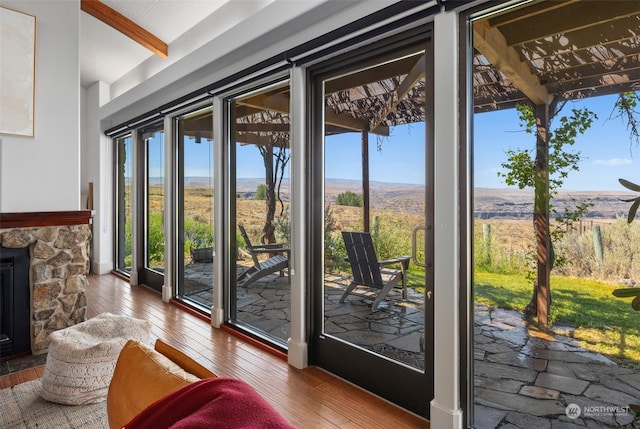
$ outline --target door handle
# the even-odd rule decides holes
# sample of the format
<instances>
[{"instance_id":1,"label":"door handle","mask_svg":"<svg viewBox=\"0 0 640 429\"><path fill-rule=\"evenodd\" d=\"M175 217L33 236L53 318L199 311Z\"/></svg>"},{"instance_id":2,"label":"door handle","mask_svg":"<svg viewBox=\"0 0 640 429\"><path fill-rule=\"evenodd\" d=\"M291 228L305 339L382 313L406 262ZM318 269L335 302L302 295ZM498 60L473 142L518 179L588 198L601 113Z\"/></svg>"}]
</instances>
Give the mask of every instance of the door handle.
<instances>
[{"instance_id":1,"label":"door handle","mask_svg":"<svg viewBox=\"0 0 640 429\"><path fill-rule=\"evenodd\" d=\"M412 247L412 253L411 257L415 265L423 268L427 268L432 267L430 263L419 261L417 255L417 235L419 231L427 231L432 228L429 226L418 226L413 228L411 237Z\"/></svg>"}]
</instances>

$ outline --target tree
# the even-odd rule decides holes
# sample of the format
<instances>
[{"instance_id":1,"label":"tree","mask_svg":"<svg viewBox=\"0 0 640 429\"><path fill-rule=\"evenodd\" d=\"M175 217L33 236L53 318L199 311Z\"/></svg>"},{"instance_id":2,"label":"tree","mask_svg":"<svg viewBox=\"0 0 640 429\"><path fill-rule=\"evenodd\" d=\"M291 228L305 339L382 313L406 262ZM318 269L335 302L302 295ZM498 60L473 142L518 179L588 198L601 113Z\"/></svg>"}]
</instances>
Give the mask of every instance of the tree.
<instances>
[{"instance_id":1,"label":"tree","mask_svg":"<svg viewBox=\"0 0 640 429\"><path fill-rule=\"evenodd\" d=\"M263 160L265 168L265 197L267 211L262 233L260 240L262 244L272 243L276 242L274 221L278 201L280 206L280 216L284 211L284 204L280 196L280 189L286 168L290 158L288 147L288 135L279 133L271 134L272 143L270 144L257 146Z\"/></svg>"},{"instance_id":2,"label":"tree","mask_svg":"<svg viewBox=\"0 0 640 429\"><path fill-rule=\"evenodd\" d=\"M266 200L266 195L267 191L266 186L265 184L259 184L256 190L256 193L253 199L262 201Z\"/></svg>"},{"instance_id":3,"label":"tree","mask_svg":"<svg viewBox=\"0 0 640 429\"><path fill-rule=\"evenodd\" d=\"M640 143L640 119L637 118L640 116L640 111L636 109L640 106L640 92L632 92L619 93L615 104L609 119L620 118L627 124L627 128L629 131L630 145Z\"/></svg>"},{"instance_id":4,"label":"tree","mask_svg":"<svg viewBox=\"0 0 640 429\"><path fill-rule=\"evenodd\" d=\"M561 239L568 227L586 213L592 203L575 201L575 207L568 207L561 213L550 204L571 171L578 171L581 158L580 152L571 151L577 137L589 129L597 115L586 108L580 109L571 109L570 115L559 117L559 126L552 130L550 126L552 121L562 110L567 103L553 103L549 111L549 130L546 136L548 144L548 160L536 144L536 150L522 149L510 149L506 151L507 160L500 165L506 170L497 174L505 179L505 183L510 186L516 186L520 189L531 188L536 189L536 199L545 198L543 206L548 208L549 213L555 215L558 227L548 233L547 240L551 242ZM519 105L517 108L521 125L526 133L533 134L538 138L538 123L533 108L529 105ZM537 312L537 293L538 281L534 281L533 296L524 314L531 319ZM549 270L568 261L561 255L555 255L551 244L549 255ZM545 188L540 192L540 173L546 163L548 170L548 193ZM532 271L528 273L528 278L536 278ZM534 212L534 229L537 217Z\"/></svg>"},{"instance_id":5,"label":"tree","mask_svg":"<svg viewBox=\"0 0 640 429\"><path fill-rule=\"evenodd\" d=\"M620 93L615 105L611 117L619 117L627 122L627 127L630 133L630 144L636 143L636 146L640 141L640 120L637 118L640 113L637 109L640 104L640 93L635 92ZM640 311L640 289L636 288L621 288L613 291L613 295L621 298L634 297L631 304L634 310ZM625 200L632 203L627 216L627 222L630 223L635 219L640 203L640 196ZM640 192L640 185L624 179L619 179L620 183L629 190Z\"/></svg>"},{"instance_id":6,"label":"tree","mask_svg":"<svg viewBox=\"0 0 640 429\"><path fill-rule=\"evenodd\" d=\"M356 193L351 191L346 191L339 194L336 198L336 205L358 207L362 207L363 201L362 195Z\"/></svg>"}]
</instances>

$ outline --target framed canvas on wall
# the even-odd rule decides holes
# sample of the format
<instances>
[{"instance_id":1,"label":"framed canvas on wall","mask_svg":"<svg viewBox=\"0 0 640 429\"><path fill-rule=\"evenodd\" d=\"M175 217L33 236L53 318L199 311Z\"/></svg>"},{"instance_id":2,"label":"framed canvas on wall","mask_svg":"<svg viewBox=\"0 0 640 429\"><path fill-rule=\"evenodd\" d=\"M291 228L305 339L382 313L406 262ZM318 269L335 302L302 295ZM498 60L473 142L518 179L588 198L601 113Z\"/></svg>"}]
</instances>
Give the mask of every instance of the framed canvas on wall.
<instances>
[{"instance_id":1,"label":"framed canvas on wall","mask_svg":"<svg viewBox=\"0 0 640 429\"><path fill-rule=\"evenodd\" d=\"M0 61L0 134L5 134L30 137L34 137L35 72L36 38L36 17L8 8L0 7Z\"/></svg>"}]
</instances>

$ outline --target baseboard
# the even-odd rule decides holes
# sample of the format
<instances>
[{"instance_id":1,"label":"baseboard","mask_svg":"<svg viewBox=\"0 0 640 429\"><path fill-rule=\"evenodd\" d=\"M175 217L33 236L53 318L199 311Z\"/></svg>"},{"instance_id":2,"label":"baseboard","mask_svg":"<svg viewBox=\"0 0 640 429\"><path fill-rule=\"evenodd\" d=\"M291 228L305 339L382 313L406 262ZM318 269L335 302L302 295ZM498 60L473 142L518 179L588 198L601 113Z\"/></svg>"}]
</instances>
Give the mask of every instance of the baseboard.
<instances>
[{"instance_id":1,"label":"baseboard","mask_svg":"<svg viewBox=\"0 0 640 429\"><path fill-rule=\"evenodd\" d=\"M453 410L442 408L434 399L430 404L430 423L432 428L445 429L463 429L463 414L461 409Z\"/></svg>"},{"instance_id":2,"label":"baseboard","mask_svg":"<svg viewBox=\"0 0 640 429\"><path fill-rule=\"evenodd\" d=\"M111 273L114 268L114 266L112 262L107 262L91 261L91 272L95 274L101 275Z\"/></svg>"}]
</instances>

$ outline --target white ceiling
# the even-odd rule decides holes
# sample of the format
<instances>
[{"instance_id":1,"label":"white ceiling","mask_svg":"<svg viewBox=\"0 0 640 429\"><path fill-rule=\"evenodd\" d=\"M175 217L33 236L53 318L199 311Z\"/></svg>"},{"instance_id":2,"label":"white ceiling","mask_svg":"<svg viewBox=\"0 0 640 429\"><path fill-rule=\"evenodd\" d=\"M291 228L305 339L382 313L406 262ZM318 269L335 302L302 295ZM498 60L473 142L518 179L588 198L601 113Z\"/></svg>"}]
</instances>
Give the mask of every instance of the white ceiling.
<instances>
[{"instance_id":1,"label":"white ceiling","mask_svg":"<svg viewBox=\"0 0 640 429\"><path fill-rule=\"evenodd\" d=\"M112 84L154 54L131 39L116 30L84 12L81 11L80 35L81 86L87 88L97 81ZM177 39L230 0L100 0L105 4L153 34L169 46L169 57L171 57L171 43Z\"/></svg>"}]
</instances>

